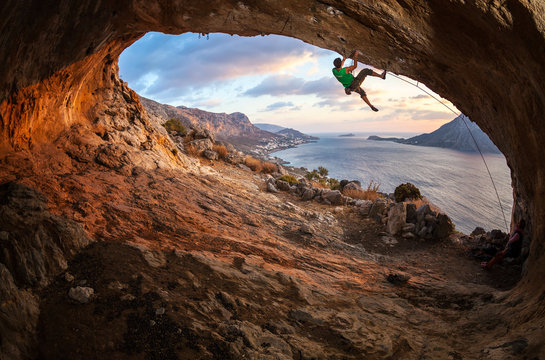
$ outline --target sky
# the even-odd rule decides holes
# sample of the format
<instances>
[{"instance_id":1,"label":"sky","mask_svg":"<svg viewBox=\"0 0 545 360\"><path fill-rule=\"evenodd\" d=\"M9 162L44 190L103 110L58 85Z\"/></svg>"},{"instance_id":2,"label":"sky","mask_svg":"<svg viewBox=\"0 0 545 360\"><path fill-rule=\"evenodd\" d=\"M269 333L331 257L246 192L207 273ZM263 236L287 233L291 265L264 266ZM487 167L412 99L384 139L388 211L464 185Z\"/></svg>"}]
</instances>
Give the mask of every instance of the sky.
<instances>
[{"instance_id":1,"label":"sky","mask_svg":"<svg viewBox=\"0 0 545 360\"><path fill-rule=\"evenodd\" d=\"M206 36L190 33L179 35L167 35L160 33L148 33L122 53L119 60L120 76L138 94L164 104L199 108L210 112L225 113L241 112L247 115L252 123L268 123L296 129L308 133L341 132L356 132L384 134L418 134L433 131L456 116L418 89L392 76L387 76L386 80L374 77L367 77L362 86L371 101L380 111L375 113L361 100L358 94L346 95L342 85L332 76L333 61L339 54L307 44L299 40L275 35L252 37L243 37L214 33ZM355 73L365 67L372 67L359 63ZM353 60L347 60L345 66L351 65ZM442 100L456 110L452 103ZM383 69L373 69L378 72Z\"/></svg>"}]
</instances>

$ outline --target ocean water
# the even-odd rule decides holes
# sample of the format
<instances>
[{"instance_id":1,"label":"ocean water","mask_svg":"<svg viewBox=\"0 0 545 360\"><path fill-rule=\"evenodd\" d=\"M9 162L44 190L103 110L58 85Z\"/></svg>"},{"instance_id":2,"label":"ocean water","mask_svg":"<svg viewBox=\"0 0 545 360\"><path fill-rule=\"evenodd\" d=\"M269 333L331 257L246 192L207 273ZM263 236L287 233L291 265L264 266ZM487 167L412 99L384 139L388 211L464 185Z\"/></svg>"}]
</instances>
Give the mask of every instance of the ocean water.
<instances>
[{"instance_id":1,"label":"ocean water","mask_svg":"<svg viewBox=\"0 0 545 360\"><path fill-rule=\"evenodd\" d=\"M335 134L315 134L320 140L297 147L276 152L271 154L289 162L294 167L304 167L310 170L323 166L329 170L329 176L339 179L360 180L364 189L371 180L379 183L381 192L391 193L401 183L411 182L419 188L423 196L450 216L457 230L468 234L478 225L487 230L496 229L507 230L493 186L480 155L439 148L398 144L393 142L366 140L368 134L358 134L352 137L341 137ZM500 154L485 154L485 158L497 188L508 225L509 225L513 200L510 173L504 156ZM389 134L381 136L397 136Z\"/></svg>"}]
</instances>

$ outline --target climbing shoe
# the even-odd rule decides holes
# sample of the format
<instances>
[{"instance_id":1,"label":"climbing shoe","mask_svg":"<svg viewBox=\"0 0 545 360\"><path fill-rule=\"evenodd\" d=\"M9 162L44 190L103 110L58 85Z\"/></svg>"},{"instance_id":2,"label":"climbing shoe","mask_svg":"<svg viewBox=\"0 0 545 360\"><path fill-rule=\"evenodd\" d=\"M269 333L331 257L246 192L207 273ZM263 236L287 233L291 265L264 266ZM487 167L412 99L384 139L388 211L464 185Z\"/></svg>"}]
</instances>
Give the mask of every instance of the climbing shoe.
<instances>
[{"instance_id":1,"label":"climbing shoe","mask_svg":"<svg viewBox=\"0 0 545 360\"><path fill-rule=\"evenodd\" d=\"M373 111L378 112L379 110L379 109L371 105L370 107Z\"/></svg>"}]
</instances>

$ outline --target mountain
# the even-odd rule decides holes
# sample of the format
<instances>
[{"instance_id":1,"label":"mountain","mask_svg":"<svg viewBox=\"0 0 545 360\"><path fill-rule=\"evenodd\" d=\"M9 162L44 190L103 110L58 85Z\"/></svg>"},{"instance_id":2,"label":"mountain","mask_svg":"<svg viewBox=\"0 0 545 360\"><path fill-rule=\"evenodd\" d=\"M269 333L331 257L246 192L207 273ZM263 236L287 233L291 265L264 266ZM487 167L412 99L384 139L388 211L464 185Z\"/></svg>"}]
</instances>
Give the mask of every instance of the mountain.
<instances>
[{"instance_id":1,"label":"mountain","mask_svg":"<svg viewBox=\"0 0 545 360\"><path fill-rule=\"evenodd\" d=\"M314 140L318 140L319 138L305 134L301 132L291 128L284 128L284 129L277 132L275 133L278 135L284 136L284 137L293 139Z\"/></svg>"},{"instance_id":2,"label":"mountain","mask_svg":"<svg viewBox=\"0 0 545 360\"><path fill-rule=\"evenodd\" d=\"M187 126L194 125L198 125L211 131L219 138L248 137L252 139L276 138L279 136L270 132L262 130L251 123L245 114L238 112L230 114L209 112L195 108L188 108L184 106L175 107L170 105L162 104L146 98L140 97L142 103L146 109L149 115L162 123L171 118L177 118Z\"/></svg>"},{"instance_id":3,"label":"mountain","mask_svg":"<svg viewBox=\"0 0 545 360\"><path fill-rule=\"evenodd\" d=\"M381 138L377 136L372 136L367 139L371 140L392 141L405 144L447 148L467 152L477 152L478 150L471 136L472 134L480 149L484 153L501 153L498 149L484 132L479 128L477 124L471 121L464 115L460 115L450 122L442 126L438 129L430 133L422 134L408 139L398 138ZM470 134L468 130L468 126L472 133Z\"/></svg>"},{"instance_id":4,"label":"mountain","mask_svg":"<svg viewBox=\"0 0 545 360\"><path fill-rule=\"evenodd\" d=\"M261 123L255 123L253 125L263 130L268 131L274 133L276 133L287 128L273 124Z\"/></svg>"},{"instance_id":5,"label":"mountain","mask_svg":"<svg viewBox=\"0 0 545 360\"><path fill-rule=\"evenodd\" d=\"M279 127L281 130L276 133L264 130L251 123L245 114L237 112L231 114L221 113L214 113L195 108L190 108L183 106L177 107L160 103L140 96L140 100L146 110L151 121L155 122L157 125L161 125L171 118L179 119L186 127L197 126L207 129L213 133L217 139L227 141L234 145L240 150L246 152L251 152L260 155L265 155L271 152L319 139L302 133L296 130ZM266 124L262 124L275 127L277 125Z\"/></svg>"}]
</instances>

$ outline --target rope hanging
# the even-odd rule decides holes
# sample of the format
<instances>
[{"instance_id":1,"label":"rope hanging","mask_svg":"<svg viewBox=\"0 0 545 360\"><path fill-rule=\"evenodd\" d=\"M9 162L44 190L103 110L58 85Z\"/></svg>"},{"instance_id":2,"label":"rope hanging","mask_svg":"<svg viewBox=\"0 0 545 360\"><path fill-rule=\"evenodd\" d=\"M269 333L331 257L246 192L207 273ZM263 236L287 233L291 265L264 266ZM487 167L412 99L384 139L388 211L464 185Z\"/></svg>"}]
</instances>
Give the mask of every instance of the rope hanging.
<instances>
[{"instance_id":1,"label":"rope hanging","mask_svg":"<svg viewBox=\"0 0 545 360\"><path fill-rule=\"evenodd\" d=\"M458 113L434 95L425 89L420 87L418 82L415 84L397 75L390 72L389 74L411 85L416 87L422 91L442 105L457 116L461 116L462 119L482 159L492 184L498 201L499 206L501 210L507 233L509 233L509 227L507 223L504 211L499 194L491 173L487 164L484 156L466 121L466 116L460 112Z\"/></svg>"}]
</instances>

